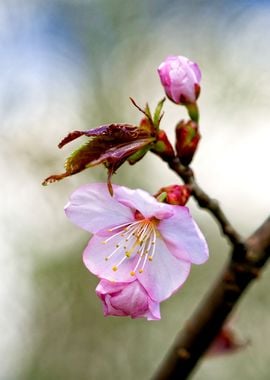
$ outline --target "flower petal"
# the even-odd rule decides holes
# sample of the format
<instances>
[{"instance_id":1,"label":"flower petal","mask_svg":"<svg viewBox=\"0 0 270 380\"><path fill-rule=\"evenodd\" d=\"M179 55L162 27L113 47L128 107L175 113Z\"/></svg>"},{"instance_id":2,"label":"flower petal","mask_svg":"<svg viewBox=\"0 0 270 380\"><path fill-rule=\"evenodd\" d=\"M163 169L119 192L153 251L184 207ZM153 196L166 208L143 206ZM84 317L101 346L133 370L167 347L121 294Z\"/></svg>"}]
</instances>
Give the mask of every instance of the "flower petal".
<instances>
[{"instance_id":1,"label":"flower petal","mask_svg":"<svg viewBox=\"0 0 270 380\"><path fill-rule=\"evenodd\" d=\"M83 260L85 265L89 270L91 272L99 277L99 278L106 279L113 282L115 281L120 282L130 282L134 281L134 276L131 276L130 272L134 269L134 257L126 258L119 266L119 262L125 257L124 249L120 249L116 251L114 255L107 259L116 249L116 245L118 242L113 239L104 244L104 237L99 236L95 235L90 240L83 254ZM112 269L117 266L117 271Z\"/></svg>"},{"instance_id":2,"label":"flower petal","mask_svg":"<svg viewBox=\"0 0 270 380\"><path fill-rule=\"evenodd\" d=\"M158 229L171 252L178 258L189 261L195 264L201 264L207 261L209 255L207 243L202 233L197 225L190 215L189 211L186 207L178 206L174 206L174 215L170 218L159 221Z\"/></svg>"},{"instance_id":3,"label":"flower petal","mask_svg":"<svg viewBox=\"0 0 270 380\"><path fill-rule=\"evenodd\" d=\"M80 227L90 232L95 233L105 228L122 224L133 220L134 218L132 211L124 205L118 202L116 198L111 196L108 191L106 184L100 183L90 184L82 186L75 191L71 195L69 203L66 205L65 210L67 217L71 219L71 221ZM115 185L114 189L118 187Z\"/></svg>"},{"instance_id":4,"label":"flower petal","mask_svg":"<svg viewBox=\"0 0 270 380\"><path fill-rule=\"evenodd\" d=\"M138 281L134 281L124 288L119 294L114 296L111 300L111 304L115 309L122 310L126 315L130 315L132 317L139 317L144 316L148 309L148 297L146 292L143 288Z\"/></svg>"},{"instance_id":5,"label":"flower petal","mask_svg":"<svg viewBox=\"0 0 270 380\"><path fill-rule=\"evenodd\" d=\"M122 289L123 287L123 283L113 283L109 281L105 280L101 280L99 284L97 285L96 289L96 293L98 296L102 301L103 307L103 311L105 316L126 316L126 315L122 310L113 308L112 304L111 303L111 297L115 294L119 293Z\"/></svg>"},{"instance_id":6,"label":"flower petal","mask_svg":"<svg viewBox=\"0 0 270 380\"><path fill-rule=\"evenodd\" d=\"M122 204L135 210L138 210L144 217L148 218L155 217L159 219L167 218L174 214L170 206L159 202L152 196L148 193L140 189L135 189L135 190L120 186L115 189L115 196L118 201Z\"/></svg>"},{"instance_id":7,"label":"flower petal","mask_svg":"<svg viewBox=\"0 0 270 380\"><path fill-rule=\"evenodd\" d=\"M102 279L96 289L96 293L103 303L104 315L125 316L130 316L133 318L138 318L145 317L149 320L155 320L160 319L160 308L159 303L152 300L149 296L144 288L136 279L130 283L122 283L112 282Z\"/></svg>"},{"instance_id":8,"label":"flower petal","mask_svg":"<svg viewBox=\"0 0 270 380\"><path fill-rule=\"evenodd\" d=\"M137 276L138 281L142 284L151 298L155 301L160 302L166 299L184 283L188 276L191 264L181 260L172 255L168 249L165 243L161 238L157 238L155 254L152 261L147 263L144 269L143 273L138 273Z\"/></svg>"},{"instance_id":9,"label":"flower petal","mask_svg":"<svg viewBox=\"0 0 270 380\"><path fill-rule=\"evenodd\" d=\"M160 310L160 303L155 301L154 301L149 297L148 303L149 305L149 312L147 314L147 319L150 320L157 320L161 319Z\"/></svg>"}]
</instances>

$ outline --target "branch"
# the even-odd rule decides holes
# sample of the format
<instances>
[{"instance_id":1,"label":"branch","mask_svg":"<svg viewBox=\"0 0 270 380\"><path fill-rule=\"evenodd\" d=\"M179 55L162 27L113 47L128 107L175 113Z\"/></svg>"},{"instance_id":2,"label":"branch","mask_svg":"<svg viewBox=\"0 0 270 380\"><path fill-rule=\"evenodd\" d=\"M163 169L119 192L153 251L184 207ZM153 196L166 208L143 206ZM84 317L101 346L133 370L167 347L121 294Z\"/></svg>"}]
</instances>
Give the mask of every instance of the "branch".
<instances>
[{"instance_id":1,"label":"branch","mask_svg":"<svg viewBox=\"0 0 270 380\"><path fill-rule=\"evenodd\" d=\"M230 223L220 207L217 201L211 198L200 188L195 179L194 173L190 167L185 166L181 164L179 158L175 158L171 160L166 160L169 166L184 182L190 189L193 196L197 202L199 206L208 210L215 218L218 222L224 235L228 238L233 245L243 245L243 241L242 238Z\"/></svg>"},{"instance_id":2,"label":"branch","mask_svg":"<svg viewBox=\"0 0 270 380\"><path fill-rule=\"evenodd\" d=\"M260 273L261 269L266 263L270 255L270 216L258 230L253 233L243 244L246 248L243 252L243 245L235 245L230 260L209 293L202 302L182 331L176 339L166 358L157 373L152 380L182 380L187 379L197 363L202 357L219 332L226 319L247 287Z\"/></svg>"}]
</instances>

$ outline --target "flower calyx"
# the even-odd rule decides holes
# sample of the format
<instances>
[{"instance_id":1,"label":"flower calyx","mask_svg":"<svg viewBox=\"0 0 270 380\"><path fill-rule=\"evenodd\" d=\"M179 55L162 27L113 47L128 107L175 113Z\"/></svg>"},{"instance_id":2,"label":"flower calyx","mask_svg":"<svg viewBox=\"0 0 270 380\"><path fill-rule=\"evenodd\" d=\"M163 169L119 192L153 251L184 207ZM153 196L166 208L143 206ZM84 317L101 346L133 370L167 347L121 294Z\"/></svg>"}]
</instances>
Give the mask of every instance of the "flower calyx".
<instances>
[{"instance_id":1,"label":"flower calyx","mask_svg":"<svg viewBox=\"0 0 270 380\"><path fill-rule=\"evenodd\" d=\"M130 98L135 107L146 116L141 120L140 126L142 127L144 126L155 131L155 140L153 146L151 147L151 151L159 156L166 161L175 157L174 149L173 148L164 130L160 130L160 123L162 118L164 114L162 111L163 105L166 99L164 98L159 101L154 112L153 117L148 104L146 104L145 109L140 108L135 102L132 98ZM135 157L138 155L136 153ZM134 162L129 162L132 164Z\"/></svg>"}]
</instances>

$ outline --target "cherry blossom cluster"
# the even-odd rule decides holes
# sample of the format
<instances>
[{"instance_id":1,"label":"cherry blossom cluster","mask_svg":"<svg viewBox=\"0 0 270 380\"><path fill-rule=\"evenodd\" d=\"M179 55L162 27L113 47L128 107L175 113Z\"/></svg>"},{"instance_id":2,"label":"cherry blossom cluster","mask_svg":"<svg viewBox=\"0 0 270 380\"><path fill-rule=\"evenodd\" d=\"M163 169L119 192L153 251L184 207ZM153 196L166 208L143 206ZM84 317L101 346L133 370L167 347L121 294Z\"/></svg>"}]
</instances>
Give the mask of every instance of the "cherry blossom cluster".
<instances>
[{"instance_id":1,"label":"cherry blossom cluster","mask_svg":"<svg viewBox=\"0 0 270 380\"><path fill-rule=\"evenodd\" d=\"M129 316L136 318L144 317L150 320L160 319L160 303L169 297L181 287L189 275L191 264L203 264L208 258L208 248L205 238L185 205L191 193L189 186L177 184L163 187L153 196L140 189L132 189L112 184L112 176L124 162L134 165L149 152L156 154L165 162L169 162L177 158L182 165L188 167L196 151L200 138L198 122L199 113L196 101L199 95L201 75L198 65L183 56L169 56L157 69L167 97L176 104L186 107L189 117L187 121L181 120L176 127L176 137L175 148L170 142L165 131L160 128L165 98L160 101L152 115L148 104L142 109L131 98L132 102L144 116L138 124L108 124L86 131L72 131L59 143L59 148L82 136L88 137L88 141L74 151L66 161L64 173L52 175L43 181L44 185L75 174L85 169L102 163L108 171L107 183L93 183L82 186L73 192L65 209L67 216L73 223L93 234L83 254L83 261L88 270L100 279L96 292L103 305L104 315Z\"/></svg>"}]
</instances>

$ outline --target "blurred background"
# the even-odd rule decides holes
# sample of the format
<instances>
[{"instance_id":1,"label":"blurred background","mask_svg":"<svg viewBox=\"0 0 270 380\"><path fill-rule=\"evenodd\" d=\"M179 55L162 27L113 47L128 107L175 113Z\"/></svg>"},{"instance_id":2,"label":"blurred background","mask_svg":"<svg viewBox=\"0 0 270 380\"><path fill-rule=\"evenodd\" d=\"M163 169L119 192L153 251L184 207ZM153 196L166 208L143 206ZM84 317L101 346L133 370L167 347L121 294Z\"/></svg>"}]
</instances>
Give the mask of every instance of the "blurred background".
<instances>
[{"instance_id":1,"label":"blurred background","mask_svg":"<svg viewBox=\"0 0 270 380\"><path fill-rule=\"evenodd\" d=\"M203 74L202 91L200 99L202 140L193 164L199 183L212 197L217 198L235 227L246 237L268 216L270 204L269 148L270 130L268 118L270 89L270 1L138 0L2 0L0 4L0 131L1 139L0 162L1 181L0 214L0 270L1 278L0 301L1 313L0 380L59 380L148 379L156 369L175 336L218 274L228 255L229 249L216 224L205 211L198 209L193 201L188 202L192 213L205 234L211 250L211 257L207 264L192 269L192 273L182 290L162 304L162 320L157 322L124 318L103 318L101 305L94 292L97 281L82 265L81 254L90 236L74 226L64 217L63 208L71 192L82 183L107 180L104 168L92 169L45 188L41 186L42 180L50 174L62 171L64 160L79 142L58 151L57 144L69 131L89 129L108 122L122 122L137 123L141 116L128 99L130 95L142 106L147 100L153 108L164 95L155 69L168 54L184 55L199 63ZM269 379L270 340L269 268L241 301L234 316L234 325L240 336L252 342L248 347L237 354L204 361L194 376L194 380ZM133 168L125 164L112 179L115 183L142 188L154 194L161 186L177 183L177 179L157 157L150 154ZM173 140L175 123L186 116L185 110L166 101L163 126Z\"/></svg>"}]
</instances>

